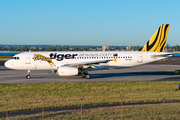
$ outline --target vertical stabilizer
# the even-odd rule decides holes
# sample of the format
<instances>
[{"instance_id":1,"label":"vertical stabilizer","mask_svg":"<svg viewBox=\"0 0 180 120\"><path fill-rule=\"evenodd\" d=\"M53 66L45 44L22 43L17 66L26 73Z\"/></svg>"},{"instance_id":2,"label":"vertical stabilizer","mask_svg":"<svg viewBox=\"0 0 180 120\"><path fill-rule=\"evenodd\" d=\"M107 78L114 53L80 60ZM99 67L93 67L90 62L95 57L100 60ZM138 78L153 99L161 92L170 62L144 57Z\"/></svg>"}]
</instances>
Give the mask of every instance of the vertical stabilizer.
<instances>
[{"instance_id":1,"label":"vertical stabilizer","mask_svg":"<svg viewBox=\"0 0 180 120\"><path fill-rule=\"evenodd\" d=\"M168 24L162 24L153 35L149 40L139 51L144 51L159 52L163 52L164 50L166 41L169 28L170 25Z\"/></svg>"}]
</instances>

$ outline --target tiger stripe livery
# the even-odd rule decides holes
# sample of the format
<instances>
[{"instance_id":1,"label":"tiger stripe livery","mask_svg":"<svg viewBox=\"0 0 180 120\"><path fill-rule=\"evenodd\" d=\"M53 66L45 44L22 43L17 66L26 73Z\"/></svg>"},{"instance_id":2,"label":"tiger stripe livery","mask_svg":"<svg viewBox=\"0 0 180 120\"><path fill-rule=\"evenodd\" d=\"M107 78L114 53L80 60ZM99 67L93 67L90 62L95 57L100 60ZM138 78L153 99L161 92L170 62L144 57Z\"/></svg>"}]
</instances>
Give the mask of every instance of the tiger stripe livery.
<instances>
[{"instance_id":1,"label":"tiger stripe livery","mask_svg":"<svg viewBox=\"0 0 180 120\"><path fill-rule=\"evenodd\" d=\"M169 28L170 25L168 24L162 24L153 35L149 40L139 51L144 51L159 52L163 52L164 50L166 41Z\"/></svg>"},{"instance_id":2,"label":"tiger stripe livery","mask_svg":"<svg viewBox=\"0 0 180 120\"><path fill-rule=\"evenodd\" d=\"M53 64L56 68L56 65L55 65L50 57L47 57L40 54L34 54L34 61L40 60L39 59L43 61L47 61L51 66L52 67L54 66L52 66Z\"/></svg>"}]
</instances>

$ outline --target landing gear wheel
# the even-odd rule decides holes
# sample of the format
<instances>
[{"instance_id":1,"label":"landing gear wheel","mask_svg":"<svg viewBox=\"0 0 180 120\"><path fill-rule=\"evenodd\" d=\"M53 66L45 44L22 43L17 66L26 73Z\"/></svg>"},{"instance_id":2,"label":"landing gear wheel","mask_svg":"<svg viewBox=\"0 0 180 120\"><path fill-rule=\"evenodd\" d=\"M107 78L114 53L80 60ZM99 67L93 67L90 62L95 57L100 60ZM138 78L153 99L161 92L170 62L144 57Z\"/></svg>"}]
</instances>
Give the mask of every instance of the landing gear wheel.
<instances>
[{"instance_id":1,"label":"landing gear wheel","mask_svg":"<svg viewBox=\"0 0 180 120\"><path fill-rule=\"evenodd\" d=\"M27 74L26 79L30 79L31 77L32 76L28 75Z\"/></svg>"},{"instance_id":2,"label":"landing gear wheel","mask_svg":"<svg viewBox=\"0 0 180 120\"><path fill-rule=\"evenodd\" d=\"M26 79L30 79L31 78L30 74L30 70L27 71Z\"/></svg>"},{"instance_id":3,"label":"landing gear wheel","mask_svg":"<svg viewBox=\"0 0 180 120\"><path fill-rule=\"evenodd\" d=\"M84 77L86 77L86 79L90 79L91 78L90 74L88 74Z\"/></svg>"}]
</instances>

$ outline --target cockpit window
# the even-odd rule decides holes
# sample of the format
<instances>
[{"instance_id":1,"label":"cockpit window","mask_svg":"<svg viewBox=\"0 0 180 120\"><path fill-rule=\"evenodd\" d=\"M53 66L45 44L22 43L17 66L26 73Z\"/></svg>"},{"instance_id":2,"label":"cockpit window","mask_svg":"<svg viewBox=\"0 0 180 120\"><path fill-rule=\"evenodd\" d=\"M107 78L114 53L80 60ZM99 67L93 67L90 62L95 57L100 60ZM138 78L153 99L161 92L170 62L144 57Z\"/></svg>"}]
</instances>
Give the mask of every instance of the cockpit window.
<instances>
[{"instance_id":1,"label":"cockpit window","mask_svg":"<svg viewBox=\"0 0 180 120\"><path fill-rule=\"evenodd\" d=\"M10 59L19 60L19 57L13 57Z\"/></svg>"}]
</instances>

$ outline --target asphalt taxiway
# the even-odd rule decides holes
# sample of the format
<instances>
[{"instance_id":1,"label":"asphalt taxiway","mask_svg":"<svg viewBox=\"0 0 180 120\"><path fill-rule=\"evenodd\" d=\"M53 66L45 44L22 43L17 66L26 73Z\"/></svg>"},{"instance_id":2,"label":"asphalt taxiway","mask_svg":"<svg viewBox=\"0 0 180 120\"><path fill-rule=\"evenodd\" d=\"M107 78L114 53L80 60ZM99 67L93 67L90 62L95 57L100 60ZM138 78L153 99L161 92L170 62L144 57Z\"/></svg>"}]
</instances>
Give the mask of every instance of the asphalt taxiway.
<instances>
[{"instance_id":1,"label":"asphalt taxiway","mask_svg":"<svg viewBox=\"0 0 180 120\"><path fill-rule=\"evenodd\" d=\"M171 80L176 79L176 82L180 77L180 75L165 75L143 74L139 74L136 72L155 71L173 71L176 69L180 69L180 65L172 65L154 64L146 64L148 65L139 66L131 68L122 69L110 70L104 70L90 71L89 74L91 74L91 79L86 79L81 77L81 75L77 76L73 76L63 77L59 76L51 71L31 71L31 79L26 79L25 77L27 73L27 71L17 70L12 70L8 69L2 65L0 65L0 84L16 84L35 83L49 83L54 82L58 83L65 82L110 82L116 82L135 81L145 81L164 80L162 79Z\"/></svg>"}]
</instances>

